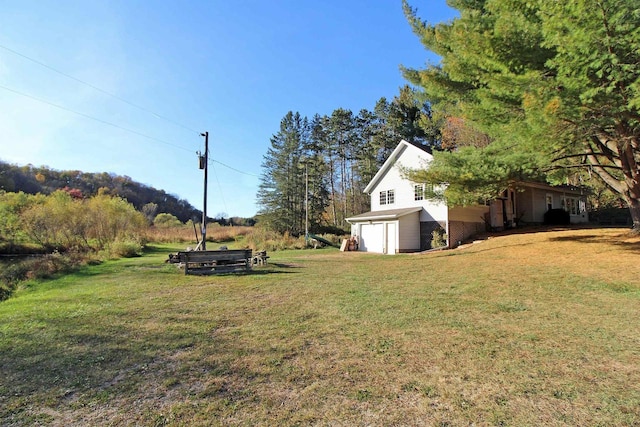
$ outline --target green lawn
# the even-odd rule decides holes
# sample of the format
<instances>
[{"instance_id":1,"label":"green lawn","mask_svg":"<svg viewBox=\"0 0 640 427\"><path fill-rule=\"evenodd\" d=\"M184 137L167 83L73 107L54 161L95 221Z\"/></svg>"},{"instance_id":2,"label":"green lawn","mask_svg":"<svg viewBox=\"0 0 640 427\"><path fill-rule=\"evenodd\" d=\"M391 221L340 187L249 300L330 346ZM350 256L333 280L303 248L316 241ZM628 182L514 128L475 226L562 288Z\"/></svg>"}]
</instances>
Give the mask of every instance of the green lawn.
<instances>
[{"instance_id":1,"label":"green lawn","mask_svg":"<svg viewBox=\"0 0 640 427\"><path fill-rule=\"evenodd\" d=\"M31 284L0 305L0 425L204 425L452 425L638 425L640 408L640 239L626 236L622 229L586 229L520 234L498 237L456 250L428 254L389 256L339 252L332 249L270 253L270 265L245 275L185 276L163 260L179 247L155 246L143 257L103 263L54 280Z\"/></svg>"}]
</instances>

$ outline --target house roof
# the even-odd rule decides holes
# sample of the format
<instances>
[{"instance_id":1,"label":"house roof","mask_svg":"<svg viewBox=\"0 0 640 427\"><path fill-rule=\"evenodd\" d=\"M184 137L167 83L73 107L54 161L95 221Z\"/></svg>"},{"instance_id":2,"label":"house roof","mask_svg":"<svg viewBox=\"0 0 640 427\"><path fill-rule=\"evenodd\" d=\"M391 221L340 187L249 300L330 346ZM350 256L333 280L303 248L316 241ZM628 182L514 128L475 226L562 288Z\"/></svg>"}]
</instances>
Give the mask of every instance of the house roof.
<instances>
[{"instance_id":1,"label":"house roof","mask_svg":"<svg viewBox=\"0 0 640 427\"><path fill-rule=\"evenodd\" d=\"M373 189L395 163L399 157L407 148L414 147L426 153L428 157L432 157L431 151L429 147L418 144L408 142L404 140L401 140L396 147L383 164L376 174L367 185L364 190L364 193L370 194Z\"/></svg>"},{"instance_id":2,"label":"house roof","mask_svg":"<svg viewBox=\"0 0 640 427\"><path fill-rule=\"evenodd\" d=\"M582 195L586 194L587 190L582 187L573 186L569 185L552 185L545 183L529 181L525 181L516 184L516 187L526 188L527 187L532 188L536 188L548 191L562 192L566 193L570 193L578 195Z\"/></svg>"},{"instance_id":3,"label":"house roof","mask_svg":"<svg viewBox=\"0 0 640 427\"><path fill-rule=\"evenodd\" d=\"M396 209L385 210L377 211L372 211L360 214L346 219L349 223L356 222L360 222L376 220L391 220L399 218L408 214L421 211L423 207L410 207L412 208Z\"/></svg>"}]
</instances>

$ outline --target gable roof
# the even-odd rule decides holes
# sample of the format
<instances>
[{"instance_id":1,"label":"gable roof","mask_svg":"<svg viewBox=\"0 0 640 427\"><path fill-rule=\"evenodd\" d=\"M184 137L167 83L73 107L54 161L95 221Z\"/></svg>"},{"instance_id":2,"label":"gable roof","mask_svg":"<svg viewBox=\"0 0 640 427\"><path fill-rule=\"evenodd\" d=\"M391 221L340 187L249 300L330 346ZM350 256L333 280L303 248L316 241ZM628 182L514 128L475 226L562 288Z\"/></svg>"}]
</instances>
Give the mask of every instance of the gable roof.
<instances>
[{"instance_id":1,"label":"gable roof","mask_svg":"<svg viewBox=\"0 0 640 427\"><path fill-rule=\"evenodd\" d=\"M393 151L386 160L373 178L367 185L364 190L365 193L370 194L373 189L395 163L402 154L408 149L412 150L415 149L421 150L418 153L429 159L432 158L431 150L426 146L421 145L408 142L405 140L401 140Z\"/></svg>"},{"instance_id":2,"label":"gable roof","mask_svg":"<svg viewBox=\"0 0 640 427\"><path fill-rule=\"evenodd\" d=\"M422 210L422 207L410 207L412 208L395 209L376 211L372 211L353 216L346 219L349 222L359 222L377 220L389 220L396 219L411 213L417 212Z\"/></svg>"}]
</instances>

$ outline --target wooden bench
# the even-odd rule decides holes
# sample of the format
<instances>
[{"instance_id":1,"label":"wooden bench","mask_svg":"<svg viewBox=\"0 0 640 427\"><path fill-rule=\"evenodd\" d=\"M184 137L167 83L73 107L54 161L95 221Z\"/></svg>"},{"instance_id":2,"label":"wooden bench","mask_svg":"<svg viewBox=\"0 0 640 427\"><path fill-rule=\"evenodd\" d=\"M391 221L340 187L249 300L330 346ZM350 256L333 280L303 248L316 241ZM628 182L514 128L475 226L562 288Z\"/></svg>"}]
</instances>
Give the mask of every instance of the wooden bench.
<instances>
[{"instance_id":1,"label":"wooden bench","mask_svg":"<svg viewBox=\"0 0 640 427\"><path fill-rule=\"evenodd\" d=\"M194 251L178 252L177 257L184 267L184 271L185 275L190 274L213 274L225 272L242 271L249 271L252 267L252 249L241 249L239 250L224 250L202 251Z\"/></svg>"}]
</instances>

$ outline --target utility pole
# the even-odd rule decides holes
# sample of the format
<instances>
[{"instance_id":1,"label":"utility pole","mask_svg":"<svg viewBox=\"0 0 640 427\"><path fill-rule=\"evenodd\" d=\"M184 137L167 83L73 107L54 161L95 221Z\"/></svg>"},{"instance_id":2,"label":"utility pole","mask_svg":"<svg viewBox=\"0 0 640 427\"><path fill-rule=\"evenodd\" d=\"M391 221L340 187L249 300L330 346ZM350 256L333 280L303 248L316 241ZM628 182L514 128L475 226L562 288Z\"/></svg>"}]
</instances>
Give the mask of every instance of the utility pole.
<instances>
[{"instance_id":1,"label":"utility pole","mask_svg":"<svg viewBox=\"0 0 640 427\"><path fill-rule=\"evenodd\" d=\"M304 164L305 164L305 247L308 243L309 238L308 221L308 213L309 209L308 204L308 160L306 160Z\"/></svg>"},{"instance_id":2,"label":"utility pole","mask_svg":"<svg viewBox=\"0 0 640 427\"><path fill-rule=\"evenodd\" d=\"M204 175L204 196L203 211L202 222L201 235L202 239L201 250L206 250L206 232L207 210L207 190L208 168L208 141L209 137L208 131L201 134L205 139L204 162L201 161L201 165L203 163Z\"/></svg>"}]
</instances>

